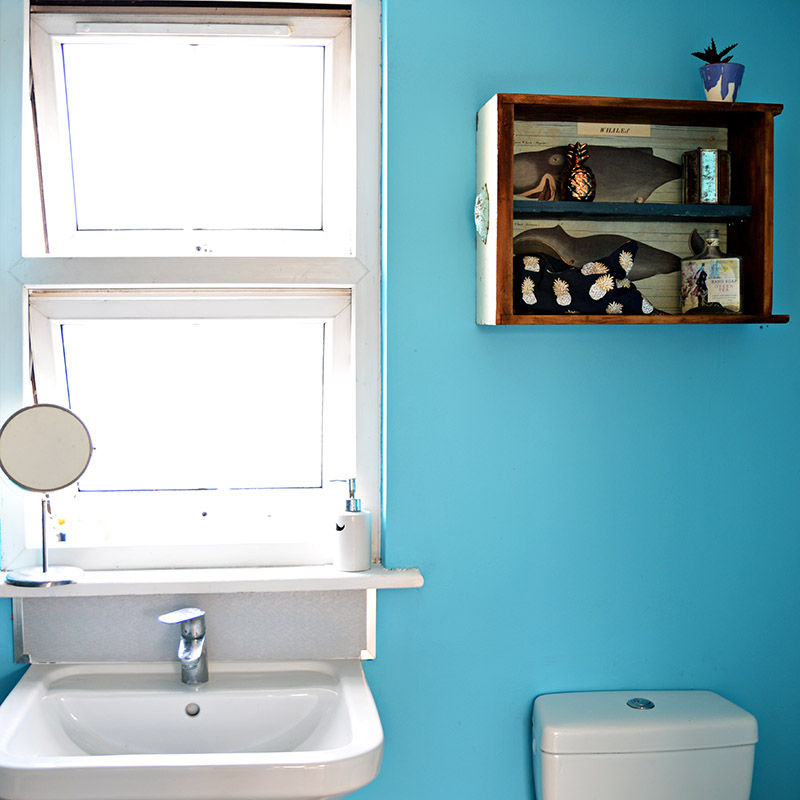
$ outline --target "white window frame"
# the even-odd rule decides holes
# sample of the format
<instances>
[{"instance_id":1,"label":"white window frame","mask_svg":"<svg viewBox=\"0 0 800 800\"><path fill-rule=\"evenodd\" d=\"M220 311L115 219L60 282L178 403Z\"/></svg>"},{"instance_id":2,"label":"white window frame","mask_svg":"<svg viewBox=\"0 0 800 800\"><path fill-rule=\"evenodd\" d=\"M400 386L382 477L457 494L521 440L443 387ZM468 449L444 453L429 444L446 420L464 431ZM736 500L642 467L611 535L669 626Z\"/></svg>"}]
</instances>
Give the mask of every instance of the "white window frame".
<instances>
[{"instance_id":1,"label":"white window frame","mask_svg":"<svg viewBox=\"0 0 800 800\"><path fill-rule=\"evenodd\" d=\"M355 472L363 507L372 511L372 561L380 562L382 509L381 480L381 338L380 203L381 147L380 0L356 0L352 1L350 86L355 180L350 253L343 255L282 254L265 251L246 257L223 257L218 253L157 258L131 254L102 257L79 255L67 257L44 255L37 243L37 219L36 160L30 103L28 0L0 7L0 27L4 32L4 46L0 52L0 100L7 111L0 120L0 165L5 179L0 185L0 304L4 312L0 322L0 415L5 418L31 401L28 378L27 289L136 288L209 289L224 288L253 289L283 287L337 287L351 290L356 414ZM40 564L40 554L28 552L27 563L13 544L24 525L24 506L37 499L0 480L2 527L0 569ZM120 557L115 569L135 569L137 565ZM219 0L218 6L232 5L231 0ZM165 566L186 567L183 562Z\"/></svg>"},{"instance_id":2,"label":"white window frame","mask_svg":"<svg viewBox=\"0 0 800 800\"><path fill-rule=\"evenodd\" d=\"M353 255L354 188L355 158L352 109L350 105L350 17L235 15L213 14L213 24L199 16L183 15L178 22L167 14L125 14L123 23L119 15L89 10L79 13L34 13L31 18L31 63L34 87L39 168L41 173L41 227L46 237L40 243L48 253L61 256L124 255L171 256L208 254L246 256L267 253L273 255L344 256ZM134 41L144 36L198 43L212 37L227 39L261 37L278 47L301 43L323 46L325 53L325 84L323 154L322 230L78 230L73 178L62 45L78 41L98 43ZM270 34L277 27L291 31L291 36Z\"/></svg>"}]
</instances>

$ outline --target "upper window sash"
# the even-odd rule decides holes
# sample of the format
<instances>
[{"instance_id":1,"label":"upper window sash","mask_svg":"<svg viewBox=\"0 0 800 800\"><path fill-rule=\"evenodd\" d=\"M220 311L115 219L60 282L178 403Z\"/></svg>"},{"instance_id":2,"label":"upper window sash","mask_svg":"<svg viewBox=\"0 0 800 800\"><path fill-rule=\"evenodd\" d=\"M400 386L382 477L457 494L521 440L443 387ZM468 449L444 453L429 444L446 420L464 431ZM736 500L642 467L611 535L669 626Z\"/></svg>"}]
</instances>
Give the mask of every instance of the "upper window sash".
<instances>
[{"instance_id":1,"label":"upper window sash","mask_svg":"<svg viewBox=\"0 0 800 800\"><path fill-rule=\"evenodd\" d=\"M40 249L54 255L193 255L350 256L354 254L355 216L355 117L351 94L351 55L349 17L259 16L254 17L215 15L211 24L208 17L181 16L177 21L165 15L126 15L123 22L118 15L92 13L70 14L31 14L31 51L38 153L41 175L44 240ZM249 43L258 41L274 47L314 46L324 50L321 222L318 230L256 229L250 220L238 228L227 225L215 227L188 222L173 230L79 230L63 46L73 43L103 44L146 41L159 42L208 43L230 42ZM269 196L270 188L262 178L241 188L253 201ZM258 82L255 76L239 75L236 80L252 81L252 103L259 103ZM198 109L197 124L202 127L204 114L214 114L213 108ZM224 145L240 156L235 139ZM285 172L286 162L277 154L276 164Z\"/></svg>"}]
</instances>

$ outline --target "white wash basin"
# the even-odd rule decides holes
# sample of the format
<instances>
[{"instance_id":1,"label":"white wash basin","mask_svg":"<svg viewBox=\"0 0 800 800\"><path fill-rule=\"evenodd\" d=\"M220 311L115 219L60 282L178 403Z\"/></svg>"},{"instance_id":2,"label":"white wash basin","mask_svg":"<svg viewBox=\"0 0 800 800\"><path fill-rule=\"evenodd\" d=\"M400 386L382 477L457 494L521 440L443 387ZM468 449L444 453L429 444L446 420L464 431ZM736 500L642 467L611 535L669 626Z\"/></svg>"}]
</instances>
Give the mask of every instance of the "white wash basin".
<instances>
[{"instance_id":1,"label":"white wash basin","mask_svg":"<svg viewBox=\"0 0 800 800\"><path fill-rule=\"evenodd\" d=\"M384 733L359 660L306 662L210 663L210 681L197 687L181 684L178 663L32 665L0 708L0 798L7 800L312 800L341 797L369 783L379 772Z\"/></svg>"}]
</instances>

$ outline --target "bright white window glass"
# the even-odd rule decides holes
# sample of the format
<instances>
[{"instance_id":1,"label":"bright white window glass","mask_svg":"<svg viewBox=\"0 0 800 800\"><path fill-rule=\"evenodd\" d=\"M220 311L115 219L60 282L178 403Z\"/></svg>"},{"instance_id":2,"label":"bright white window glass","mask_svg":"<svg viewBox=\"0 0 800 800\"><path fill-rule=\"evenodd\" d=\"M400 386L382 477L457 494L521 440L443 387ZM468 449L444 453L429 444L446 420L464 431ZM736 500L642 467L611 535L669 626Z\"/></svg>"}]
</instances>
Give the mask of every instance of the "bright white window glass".
<instances>
[{"instance_id":1,"label":"bright white window glass","mask_svg":"<svg viewBox=\"0 0 800 800\"><path fill-rule=\"evenodd\" d=\"M274 40L240 39L201 43L176 40L113 43L71 42L62 44L78 230L191 229L264 229L321 230L324 74L323 46L276 44Z\"/></svg>"},{"instance_id":2,"label":"bright white window glass","mask_svg":"<svg viewBox=\"0 0 800 800\"><path fill-rule=\"evenodd\" d=\"M95 452L89 469L78 484L81 491L289 488L321 487L324 326L321 322L282 320L111 320L61 325L71 407L90 429Z\"/></svg>"}]
</instances>

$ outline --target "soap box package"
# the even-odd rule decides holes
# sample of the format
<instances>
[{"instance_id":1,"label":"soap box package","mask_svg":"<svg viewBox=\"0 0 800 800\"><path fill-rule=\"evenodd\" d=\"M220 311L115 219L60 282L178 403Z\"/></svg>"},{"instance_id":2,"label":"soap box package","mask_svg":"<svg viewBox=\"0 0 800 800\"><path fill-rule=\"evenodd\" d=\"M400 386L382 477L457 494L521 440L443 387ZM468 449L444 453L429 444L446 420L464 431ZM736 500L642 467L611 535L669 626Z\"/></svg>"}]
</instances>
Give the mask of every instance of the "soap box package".
<instances>
[{"instance_id":1,"label":"soap box package","mask_svg":"<svg viewBox=\"0 0 800 800\"><path fill-rule=\"evenodd\" d=\"M736 258L707 259L682 261L682 288L681 293L683 313L708 305L719 304L729 311L737 313L741 312L740 265L740 260Z\"/></svg>"}]
</instances>

